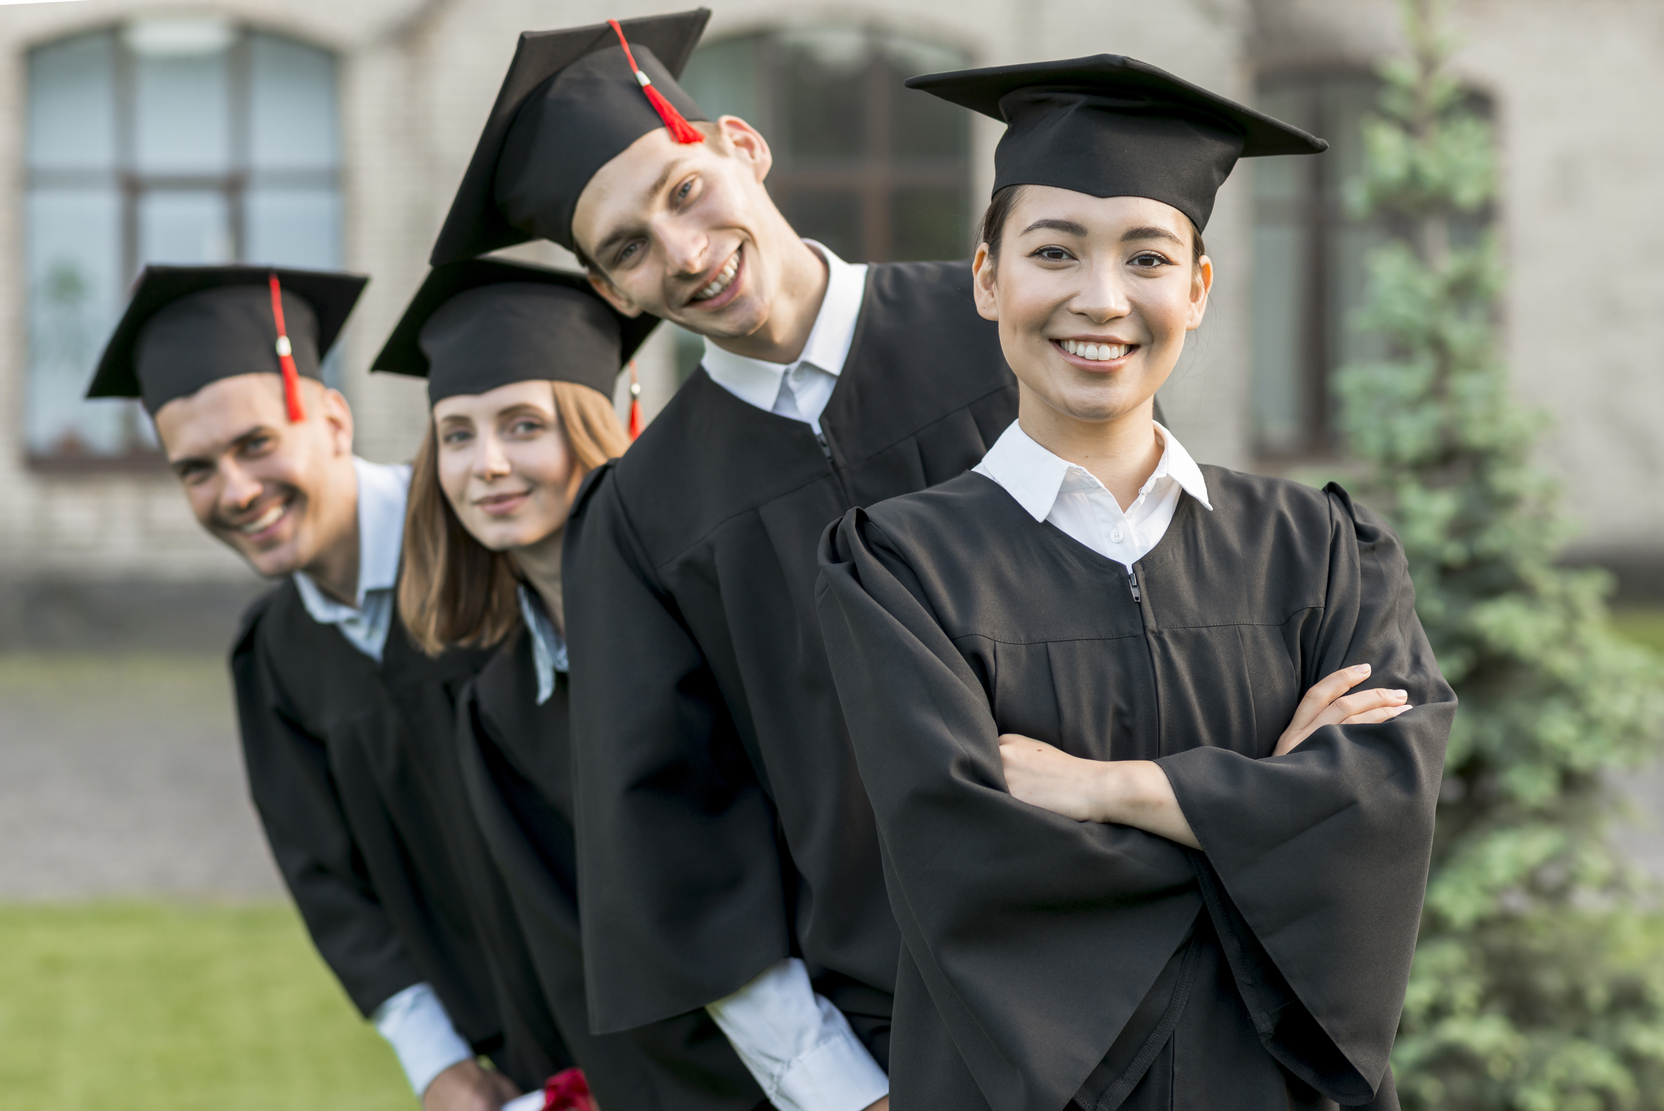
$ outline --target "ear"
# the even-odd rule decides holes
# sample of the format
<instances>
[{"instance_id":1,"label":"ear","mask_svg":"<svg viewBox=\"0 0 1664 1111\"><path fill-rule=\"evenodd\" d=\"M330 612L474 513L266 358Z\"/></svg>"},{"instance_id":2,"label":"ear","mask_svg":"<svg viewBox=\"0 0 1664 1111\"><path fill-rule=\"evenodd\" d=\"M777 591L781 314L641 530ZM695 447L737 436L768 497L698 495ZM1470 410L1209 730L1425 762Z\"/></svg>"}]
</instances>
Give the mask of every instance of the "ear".
<instances>
[{"instance_id":1,"label":"ear","mask_svg":"<svg viewBox=\"0 0 1664 1111\"><path fill-rule=\"evenodd\" d=\"M973 297L978 313L986 320L999 321L995 261L989 252L987 243L980 243L972 262L973 276Z\"/></svg>"},{"instance_id":2,"label":"ear","mask_svg":"<svg viewBox=\"0 0 1664 1111\"><path fill-rule=\"evenodd\" d=\"M1204 254L1193 268L1189 303L1187 313L1186 331L1193 331L1201 325L1207 306L1213 280L1213 271L1211 259Z\"/></svg>"},{"instance_id":3,"label":"ear","mask_svg":"<svg viewBox=\"0 0 1664 1111\"><path fill-rule=\"evenodd\" d=\"M341 392L332 388L322 388L321 393L321 418L325 424L333 452L337 456L351 456L354 430L353 416L349 404Z\"/></svg>"},{"instance_id":4,"label":"ear","mask_svg":"<svg viewBox=\"0 0 1664 1111\"><path fill-rule=\"evenodd\" d=\"M605 274L589 266L586 270L586 277L597 294L618 312L627 317L633 318L641 315L643 309L611 282Z\"/></svg>"},{"instance_id":5,"label":"ear","mask_svg":"<svg viewBox=\"0 0 1664 1111\"><path fill-rule=\"evenodd\" d=\"M772 153L765 138L749 124L735 116L721 116L717 122L721 142L729 148L733 156L747 163L759 182L764 181L772 166Z\"/></svg>"}]
</instances>

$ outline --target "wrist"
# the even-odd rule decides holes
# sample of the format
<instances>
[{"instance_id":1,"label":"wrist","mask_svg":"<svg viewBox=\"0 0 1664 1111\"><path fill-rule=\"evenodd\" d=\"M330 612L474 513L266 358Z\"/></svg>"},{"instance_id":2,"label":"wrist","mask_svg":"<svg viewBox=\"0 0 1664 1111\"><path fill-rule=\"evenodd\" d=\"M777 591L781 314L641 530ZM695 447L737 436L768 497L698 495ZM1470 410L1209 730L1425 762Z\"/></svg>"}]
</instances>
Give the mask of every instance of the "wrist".
<instances>
[{"instance_id":1,"label":"wrist","mask_svg":"<svg viewBox=\"0 0 1664 1111\"><path fill-rule=\"evenodd\" d=\"M1103 761L1096 770L1092 807L1093 820L1103 823L1141 825L1139 817L1150 810L1154 804L1155 792L1151 790L1150 775L1164 776L1157 765L1147 760Z\"/></svg>"}]
</instances>

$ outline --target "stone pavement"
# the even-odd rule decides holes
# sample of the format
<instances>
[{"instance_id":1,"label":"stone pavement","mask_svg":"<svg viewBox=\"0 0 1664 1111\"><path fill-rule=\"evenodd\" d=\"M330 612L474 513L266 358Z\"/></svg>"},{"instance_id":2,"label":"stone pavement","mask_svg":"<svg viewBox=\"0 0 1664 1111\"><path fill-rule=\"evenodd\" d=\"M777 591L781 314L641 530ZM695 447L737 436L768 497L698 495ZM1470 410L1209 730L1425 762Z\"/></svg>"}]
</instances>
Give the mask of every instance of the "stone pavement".
<instances>
[{"instance_id":1,"label":"stone pavement","mask_svg":"<svg viewBox=\"0 0 1664 1111\"><path fill-rule=\"evenodd\" d=\"M102 896L156 896L247 899L279 896L284 892L247 796L233 713L229 677L223 655L199 652L137 652L115 655L80 653L0 654L0 899L57 899Z\"/></svg>"}]
</instances>

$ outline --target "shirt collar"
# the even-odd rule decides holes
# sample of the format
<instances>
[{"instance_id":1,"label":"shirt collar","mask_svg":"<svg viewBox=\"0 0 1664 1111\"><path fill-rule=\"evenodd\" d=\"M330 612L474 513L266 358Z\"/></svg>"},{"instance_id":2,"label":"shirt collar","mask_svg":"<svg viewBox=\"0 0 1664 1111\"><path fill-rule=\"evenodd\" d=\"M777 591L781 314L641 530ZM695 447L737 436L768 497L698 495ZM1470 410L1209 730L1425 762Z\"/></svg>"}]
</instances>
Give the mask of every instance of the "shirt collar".
<instances>
[{"instance_id":1,"label":"shirt collar","mask_svg":"<svg viewBox=\"0 0 1664 1111\"><path fill-rule=\"evenodd\" d=\"M537 683L536 703L541 706L551 697L555 686L555 673L569 671L568 649L563 637L554 628L539 598L526 584L522 583L516 588L522 616L532 641L534 667Z\"/></svg>"},{"instance_id":2,"label":"shirt collar","mask_svg":"<svg viewBox=\"0 0 1664 1111\"><path fill-rule=\"evenodd\" d=\"M410 472L409 466L376 464L354 456L352 460L357 480L357 518L360 562L356 595L352 609L362 609L367 595L372 591L392 589L396 583L400 560ZM322 594L310 576L298 571L294 574L302 583L309 610L315 609L311 602L314 595L320 604L317 609L329 610L331 617L342 604ZM315 611L312 616L321 621L330 620Z\"/></svg>"},{"instance_id":3,"label":"shirt collar","mask_svg":"<svg viewBox=\"0 0 1664 1111\"><path fill-rule=\"evenodd\" d=\"M1101 487L1101 483L1082 468L1059 457L1035 441L1014 421L989 450L975 469L999 484L1038 522L1046 521L1066 482L1077 481L1083 486ZM1164 443L1163 455L1140 492L1150 491L1162 478L1170 478L1206 508L1212 510L1204 478L1199 467L1177 438L1161 424L1155 423Z\"/></svg>"},{"instance_id":4,"label":"shirt collar","mask_svg":"<svg viewBox=\"0 0 1664 1111\"><path fill-rule=\"evenodd\" d=\"M818 314L800 358L794 363L780 364L737 355L716 345L706 336L702 364L711 378L748 403L769 411L779 394L783 374L799 363L807 363L835 377L840 375L850 349L865 292L866 264L848 264L825 246L813 240L803 241L823 259L828 271L828 283Z\"/></svg>"}]
</instances>

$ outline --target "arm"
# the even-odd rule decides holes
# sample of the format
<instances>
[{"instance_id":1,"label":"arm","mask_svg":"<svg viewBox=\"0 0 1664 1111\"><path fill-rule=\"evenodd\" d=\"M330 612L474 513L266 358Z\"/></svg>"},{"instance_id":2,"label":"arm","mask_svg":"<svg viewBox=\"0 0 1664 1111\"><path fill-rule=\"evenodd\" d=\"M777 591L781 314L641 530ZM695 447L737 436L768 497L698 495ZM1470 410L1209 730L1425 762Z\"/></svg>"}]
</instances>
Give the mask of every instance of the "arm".
<instances>
[{"instance_id":1,"label":"arm","mask_svg":"<svg viewBox=\"0 0 1664 1111\"><path fill-rule=\"evenodd\" d=\"M592 1025L597 1033L616 1032L699 1009L730 994L790 951L790 935L775 817L707 662L645 552L609 471L591 481L567 526L563 560L568 589L565 602L571 649L571 713L579 903Z\"/></svg>"},{"instance_id":2,"label":"arm","mask_svg":"<svg viewBox=\"0 0 1664 1111\"><path fill-rule=\"evenodd\" d=\"M1003 734L1000 738L1002 760L1010 793L1024 801L1076 820L1118 823L1144 830L1193 849L1201 848L1164 771L1153 761L1095 761L1074 757L1043 742L1016 734ZM1371 689L1347 696L1345 692L1371 674L1367 663L1333 672L1307 691L1272 755L1284 756L1318 728L1328 724L1359 725L1388 721L1411 708L1404 690Z\"/></svg>"},{"instance_id":3,"label":"arm","mask_svg":"<svg viewBox=\"0 0 1664 1111\"><path fill-rule=\"evenodd\" d=\"M471 1046L455 1030L441 1001L430 985L421 982L383 1002L370 1017L377 1030L392 1047L414 1091L422 1101L425 1111L496 1111L504 1101L520 1094L509 1079L480 1065Z\"/></svg>"}]
</instances>

